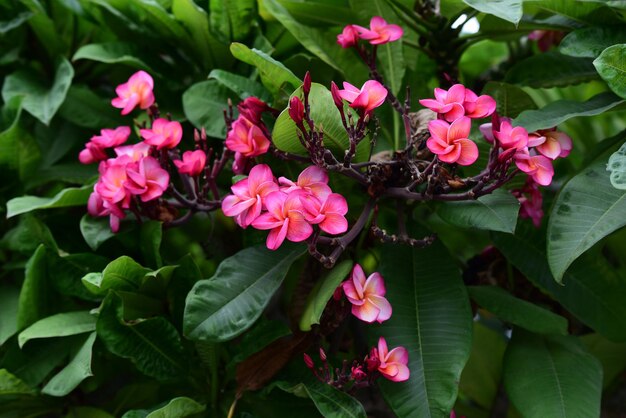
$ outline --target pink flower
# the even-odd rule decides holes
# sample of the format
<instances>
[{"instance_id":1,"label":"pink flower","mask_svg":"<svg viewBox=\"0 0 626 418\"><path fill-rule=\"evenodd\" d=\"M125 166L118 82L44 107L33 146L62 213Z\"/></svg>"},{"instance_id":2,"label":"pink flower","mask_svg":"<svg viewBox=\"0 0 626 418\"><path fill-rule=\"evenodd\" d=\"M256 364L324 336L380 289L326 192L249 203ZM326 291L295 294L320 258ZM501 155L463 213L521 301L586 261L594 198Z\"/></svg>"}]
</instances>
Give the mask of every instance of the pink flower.
<instances>
[{"instance_id":1,"label":"pink flower","mask_svg":"<svg viewBox=\"0 0 626 418\"><path fill-rule=\"evenodd\" d=\"M289 108L288 112L291 119L298 125L303 122L304 112L304 105L300 99L295 95L290 101Z\"/></svg>"},{"instance_id":2,"label":"pink flower","mask_svg":"<svg viewBox=\"0 0 626 418\"><path fill-rule=\"evenodd\" d=\"M471 120L467 117L461 117L450 124L442 120L436 120L429 122L428 128L430 132L431 136L427 141L427 146L431 152L438 155L440 160L447 163L457 163L464 166L470 165L476 161L478 157L478 149L475 143L468 138L471 128Z\"/></svg>"},{"instance_id":3,"label":"pink flower","mask_svg":"<svg viewBox=\"0 0 626 418\"><path fill-rule=\"evenodd\" d=\"M99 136L93 136L90 141L95 144L101 148L109 148L116 147L126 142L131 132L130 128L126 126L122 126L114 129L102 129Z\"/></svg>"},{"instance_id":4,"label":"pink flower","mask_svg":"<svg viewBox=\"0 0 626 418\"><path fill-rule=\"evenodd\" d=\"M102 162L99 168L101 173L98 181L95 186L95 190L103 200L113 204L118 204L124 208L128 208L130 203L130 194L126 188L124 187L127 180L126 166L123 164L116 164L114 160L110 162Z\"/></svg>"},{"instance_id":5,"label":"pink flower","mask_svg":"<svg viewBox=\"0 0 626 418\"><path fill-rule=\"evenodd\" d=\"M241 116L233 122L232 127L227 136L225 143L226 147L232 151L240 153L246 157L253 157L266 153L270 146L270 142L261 129L250 121L244 117Z\"/></svg>"},{"instance_id":6,"label":"pink flower","mask_svg":"<svg viewBox=\"0 0 626 418\"><path fill-rule=\"evenodd\" d=\"M515 162L518 168L533 178L534 181L541 185L546 186L550 184L554 174L554 170L550 159L542 155L531 155L526 147L525 149L515 154Z\"/></svg>"},{"instance_id":7,"label":"pink flower","mask_svg":"<svg viewBox=\"0 0 626 418\"><path fill-rule=\"evenodd\" d=\"M262 214L252 222L252 227L263 230L271 230L267 237L266 244L269 249L274 250L280 247L285 238L293 242L300 242L305 240L312 234L313 230L302 214L302 205L300 201L300 192L295 192L288 194L280 191L276 191L268 194L265 198L264 203L268 212Z\"/></svg>"},{"instance_id":8,"label":"pink flower","mask_svg":"<svg viewBox=\"0 0 626 418\"><path fill-rule=\"evenodd\" d=\"M403 30L400 26L393 24L388 24L381 16L373 16L370 21L370 28L368 29L362 26L354 25L360 38L368 41L373 45L378 45L397 40L403 36Z\"/></svg>"},{"instance_id":9,"label":"pink flower","mask_svg":"<svg viewBox=\"0 0 626 418\"><path fill-rule=\"evenodd\" d=\"M281 191L288 193L298 190L302 190L309 194L311 194L321 201L325 201L327 196L332 192L328 184L329 178L324 170L316 166L309 166L300 173L296 182L294 182L284 177L280 177L278 181L281 186Z\"/></svg>"},{"instance_id":10,"label":"pink flower","mask_svg":"<svg viewBox=\"0 0 626 418\"><path fill-rule=\"evenodd\" d=\"M382 337L380 337L378 343L378 356L380 363L377 370L386 378L395 382L399 382L408 380L410 376L410 371L407 366L408 362L408 352L405 348L400 346L388 351L386 340Z\"/></svg>"},{"instance_id":11,"label":"pink flower","mask_svg":"<svg viewBox=\"0 0 626 418\"><path fill-rule=\"evenodd\" d=\"M531 40L537 41L538 48L542 52L548 51L551 47L559 44L565 35L565 33L561 31L543 30L535 30L528 35L528 39Z\"/></svg>"},{"instance_id":12,"label":"pink flower","mask_svg":"<svg viewBox=\"0 0 626 418\"><path fill-rule=\"evenodd\" d=\"M342 286L345 294L352 306L351 312L358 318L369 323L376 321L380 323L390 318L392 313L392 308L390 304L384 296L386 291L382 276L377 272L373 273L366 279L364 272L359 264L354 265L350 278L342 283Z\"/></svg>"},{"instance_id":13,"label":"pink flower","mask_svg":"<svg viewBox=\"0 0 626 418\"><path fill-rule=\"evenodd\" d=\"M252 168L248 177L235 183L231 188L233 195L226 196L222 203L222 210L226 216L232 217L234 216L237 222L241 227L245 228L258 218L264 206L263 201L269 194L278 190L278 186L275 182L270 167L264 164L259 164Z\"/></svg>"},{"instance_id":14,"label":"pink flower","mask_svg":"<svg viewBox=\"0 0 626 418\"><path fill-rule=\"evenodd\" d=\"M130 113L138 104L141 109L148 109L155 101L153 93L153 79L149 74L143 71L138 71L130 77L127 83L121 84L115 89L118 96L111 101L112 106L123 109L121 113L123 115Z\"/></svg>"},{"instance_id":15,"label":"pink flower","mask_svg":"<svg viewBox=\"0 0 626 418\"><path fill-rule=\"evenodd\" d=\"M113 232L118 232L119 230L120 219L124 219L125 215L124 211L115 204L105 201L102 198L95 190L90 196L88 202L88 213L93 217L109 216L109 221L110 227Z\"/></svg>"},{"instance_id":16,"label":"pink flower","mask_svg":"<svg viewBox=\"0 0 626 418\"><path fill-rule=\"evenodd\" d=\"M141 142L136 144L131 145L127 145L114 148L114 150L118 158L127 157L131 162L135 162L149 155L151 148L151 146L144 142Z\"/></svg>"},{"instance_id":17,"label":"pink flower","mask_svg":"<svg viewBox=\"0 0 626 418\"><path fill-rule=\"evenodd\" d=\"M151 129L141 129L140 132L146 143L150 145L155 146L159 149L166 148L171 149L177 146L181 140L183 132L181 124L176 121L170 121L166 119L160 118L154 121Z\"/></svg>"},{"instance_id":18,"label":"pink flower","mask_svg":"<svg viewBox=\"0 0 626 418\"><path fill-rule=\"evenodd\" d=\"M85 149L79 153L79 161L83 164L90 164L95 162L104 160L108 157L105 151L92 142L85 143Z\"/></svg>"},{"instance_id":19,"label":"pink flower","mask_svg":"<svg viewBox=\"0 0 626 418\"><path fill-rule=\"evenodd\" d=\"M524 148L528 145L528 133L525 128L519 126L513 128L511 124L508 120L502 120L500 124L499 130L493 132L493 133L499 144L505 150L513 148L520 150Z\"/></svg>"},{"instance_id":20,"label":"pink flower","mask_svg":"<svg viewBox=\"0 0 626 418\"><path fill-rule=\"evenodd\" d=\"M450 417L448 418L456 418L456 414L454 410L452 412L451 410ZM463 417L459 417L461 418L465 418L464 415Z\"/></svg>"},{"instance_id":21,"label":"pink flower","mask_svg":"<svg viewBox=\"0 0 626 418\"><path fill-rule=\"evenodd\" d=\"M367 114L384 103L388 93L386 88L382 84L375 80L369 80L364 83L361 90L347 82L343 82L344 89L339 91L339 95L345 100L350 103L350 107L357 109L364 109L366 115Z\"/></svg>"},{"instance_id":22,"label":"pink flower","mask_svg":"<svg viewBox=\"0 0 626 418\"><path fill-rule=\"evenodd\" d=\"M245 99L237 105L240 115L249 120L255 124L260 124L261 120L262 112L270 110L269 106L261 100L252 96Z\"/></svg>"},{"instance_id":23,"label":"pink flower","mask_svg":"<svg viewBox=\"0 0 626 418\"><path fill-rule=\"evenodd\" d=\"M451 122L463 116L471 118L482 118L490 115L495 111L496 103L494 99L487 95L478 96L472 91L461 84L455 84L448 91L438 88L434 89L435 99L425 99L419 100L420 104L443 116L444 119Z\"/></svg>"},{"instance_id":24,"label":"pink flower","mask_svg":"<svg viewBox=\"0 0 626 418\"><path fill-rule=\"evenodd\" d=\"M135 163L129 164L126 168L128 179L125 186L133 195L139 195L142 201L145 202L159 198L167 188L169 183L169 175L167 171L163 169L155 158L148 156Z\"/></svg>"},{"instance_id":25,"label":"pink flower","mask_svg":"<svg viewBox=\"0 0 626 418\"><path fill-rule=\"evenodd\" d=\"M344 28L341 34L337 35L337 43L343 48L348 48L353 46L357 44L359 36L357 29L354 25L348 25L344 27Z\"/></svg>"},{"instance_id":26,"label":"pink flower","mask_svg":"<svg viewBox=\"0 0 626 418\"><path fill-rule=\"evenodd\" d=\"M550 130L543 130L529 135L534 138L538 143L535 148L538 152L553 160L560 157L563 158L568 156L572 148L572 141L570 137L563 132L559 132L554 129Z\"/></svg>"},{"instance_id":27,"label":"pink flower","mask_svg":"<svg viewBox=\"0 0 626 418\"><path fill-rule=\"evenodd\" d=\"M530 218L536 228L539 228L544 214L542 209L543 199L537 183L534 182L531 177L528 177L524 186L520 189L512 190L512 194L518 199L521 205L519 214L521 218Z\"/></svg>"},{"instance_id":28,"label":"pink flower","mask_svg":"<svg viewBox=\"0 0 626 418\"><path fill-rule=\"evenodd\" d=\"M348 227L348 223L344 215L348 212L347 200L342 195L335 193L331 193L326 199L322 201L312 195L302 197L301 200L303 207L303 213L307 221L311 224L318 224L321 230L327 233L336 235L346 232Z\"/></svg>"},{"instance_id":29,"label":"pink flower","mask_svg":"<svg viewBox=\"0 0 626 418\"><path fill-rule=\"evenodd\" d=\"M197 150L193 151L188 151L184 152L182 156L182 160L174 160L174 163L178 169L179 172L183 174L187 174L191 176L197 176L201 174L205 166L206 162L206 153L201 150Z\"/></svg>"},{"instance_id":30,"label":"pink flower","mask_svg":"<svg viewBox=\"0 0 626 418\"><path fill-rule=\"evenodd\" d=\"M351 369L351 379L355 380L356 381L362 381L367 379L367 374L363 369L363 367L359 365L360 366L353 366Z\"/></svg>"}]
</instances>

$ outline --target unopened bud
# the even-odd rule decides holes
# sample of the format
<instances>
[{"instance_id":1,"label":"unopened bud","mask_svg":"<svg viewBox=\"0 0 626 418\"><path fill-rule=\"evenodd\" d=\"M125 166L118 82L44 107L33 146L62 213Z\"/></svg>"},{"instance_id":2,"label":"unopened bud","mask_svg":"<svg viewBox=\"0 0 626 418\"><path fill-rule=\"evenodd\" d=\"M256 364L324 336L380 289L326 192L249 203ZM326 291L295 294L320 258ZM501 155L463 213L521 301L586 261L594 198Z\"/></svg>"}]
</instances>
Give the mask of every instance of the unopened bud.
<instances>
[{"instance_id":1,"label":"unopened bud","mask_svg":"<svg viewBox=\"0 0 626 418\"><path fill-rule=\"evenodd\" d=\"M499 154L498 159L500 162L504 162L508 160L513 157L516 153L517 152L517 148L511 148L509 149L508 149Z\"/></svg>"},{"instance_id":2,"label":"unopened bud","mask_svg":"<svg viewBox=\"0 0 626 418\"><path fill-rule=\"evenodd\" d=\"M333 294L333 299L336 301L338 301L342 299L343 293L343 288L340 284L335 290Z\"/></svg>"},{"instance_id":3,"label":"unopened bud","mask_svg":"<svg viewBox=\"0 0 626 418\"><path fill-rule=\"evenodd\" d=\"M339 92L338 86L333 82L331 82L331 93L333 100L335 104L338 108L343 109L343 100L340 95Z\"/></svg>"},{"instance_id":4,"label":"unopened bud","mask_svg":"<svg viewBox=\"0 0 626 418\"><path fill-rule=\"evenodd\" d=\"M304 353L303 355L304 361L306 365L309 369L314 369L314 363L312 359L308 354Z\"/></svg>"},{"instance_id":5,"label":"unopened bud","mask_svg":"<svg viewBox=\"0 0 626 418\"><path fill-rule=\"evenodd\" d=\"M310 73L311 72L307 71L304 77L303 86L303 90L304 94L308 95L311 89L311 78Z\"/></svg>"},{"instance_id":6,"label":"unopened bud","mask_svg":"<svg viewBox=\"0 0 626 418\"><path fill-rule=\"evenodd\" d=\"M327 357L325 351L320 346L319 352L320 358L324 363L327 359Z\"/></svg>"},{"instance_id":7,"label":"unopened bud","mask_svg":"<svg viewBox=\"0 0 626 418\"><path fill-rule=\"evenodd\" d=\"M304 115L304 106L302 102L299 97L295 96L290 100L289 111L289 115L294 122L298 125L302 122Z\"/></svg>"}]
</instances>

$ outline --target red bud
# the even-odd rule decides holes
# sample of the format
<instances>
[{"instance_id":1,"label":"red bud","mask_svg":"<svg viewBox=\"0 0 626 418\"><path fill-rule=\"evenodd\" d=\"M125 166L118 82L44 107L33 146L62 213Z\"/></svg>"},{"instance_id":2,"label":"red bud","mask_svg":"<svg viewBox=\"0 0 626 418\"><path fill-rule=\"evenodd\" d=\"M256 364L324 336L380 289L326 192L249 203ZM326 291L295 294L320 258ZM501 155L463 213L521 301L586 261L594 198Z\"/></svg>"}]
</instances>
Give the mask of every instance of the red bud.
<instances>
[{"instance_id":1,"label":"red bud","mask_svg":"<svg viewBox=\"0 0 626 418\"><path fill-rule=\"evenodd\" d=\"M340 95L339 92L338 86L333 82L331 82L331 93L333 100L335 104L338 108L343 108L343 100Z\"/></svg>"},{"instance_id":2,"label":"red bud","mask_svg":"<svg viewBox=\"0 0 626 418\"><path fill-rule=\"evenodd\" d=\"M327 359L327 357L325 351L320 346L319 352L320 358L324 363Z\"/></svg>"},{"instance_id":3,"label":"red bud","mask_svg":"<svg viewBox=\"0 0 626 418\"><path fill-rule=\"evenodd\" d=\"M310 73L311 72L307 71L304 77L303 86L303 92L308 95L311 89L311 78Z\"/></svg>"},{"instance_id":4,"label":"red bud","mask_svg":"<svg viewBox=\"0 0 626 418\"><path fill-rule=\"evenodd\" d=\"M304 353L303 355L306 366L310 369L314 369L314 363L312 359L308 354Z\"/></svg>"},{"instance_id":5,"label":"red bud","mask_svg":"<svg viewBox=\"0 0 626 418\"><path fill-rule=\"evenodd\" d=\"M294 122L299 125L302 121L304 116L304 106L301 100L296 95L290 100L289 111L289 115Z\"/></svg>"}]
</instances>

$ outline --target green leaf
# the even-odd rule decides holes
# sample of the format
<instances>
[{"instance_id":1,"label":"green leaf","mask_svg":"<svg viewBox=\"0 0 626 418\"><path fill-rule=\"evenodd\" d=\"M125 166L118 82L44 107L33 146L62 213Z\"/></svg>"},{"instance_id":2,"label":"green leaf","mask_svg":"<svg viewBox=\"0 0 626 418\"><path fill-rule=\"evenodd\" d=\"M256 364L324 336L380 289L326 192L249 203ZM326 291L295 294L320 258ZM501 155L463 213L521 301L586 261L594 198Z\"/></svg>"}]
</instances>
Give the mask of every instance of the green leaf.
<instances>
[{"instance_id":1,"label":"green leaf","mask_svg":"<svg viewBox=\"0 0 626 418\"><path fill-rule=\"evenodd\" d=\"M96 251L102 243L115 236L115 233L112 231L107 218L95 218L86 213L81 219L80 224L80 231L85 241L93 251Z\"/></svg>"},{"instance_id":2,"label":"green leaf","mask_svg":"<svg viewBox=\"0 0 626 418\"><path fill-rule=\"evenodd\" d=\"M597 58L605 49L613 45L626 42L626 31L623 27L615 26L594 26L592 27L586 27L572 31L566 35L559 45L559 52L565 55L577 57Z\"/></svg>"},{"instance_id":3,"label":"green leaf","mask_svg":"<svg viewBox=\"0 0 626 418\"><path fill-rule=\"evenodd\" d=\"M60 397L68 395L74 389L85 379L93 375L91 368L92 352L93 347L96 337L96 332L91 332L85 339L79 347L67 366L49 380L47 384L42 388L42 393L47 395Z\"/></svg>"},{"instance_id":4,"label":"green leaf","mask_svg":"<svg viewBox=\"0 0 626 418\"><path fill-rule=\"evenodd\" d=\"M231 0L227 1L217 0L209 0L209 6L210 26L212 31L224 42L240 41L247 37L251 30L254 19L256 2L253 0Z\"/></svg>"},{"instance_id":5,"label":"green leaf","mask_svg":"<svg viewBox=\"0 0 626 418\"><path fill-rule=\"evenodd\" d=\"M617 189L612 186L605 166L609 154L605 152L602 156L574 177L563 187L554 204L548 224L547 239L547 251L550 268L556 280L560 283L564 273L573 261L597 242L612 232L626 225L626 191Z\"/></svg>"},{"instance_id":6,"label":"green leaf","mask_svg":"<svg viewBox=\"0 0 626 418\"><path fill-rule=\"evenodd\" d=\"M63 417L65 418L114 418L114 416L100 409L95 408L86 406L74 406L70 408L69 413Z\"/></svg>"},{"instance_id":7,"label":"green leaf","mask_svg":"<svg viewBox=\"0 0 626 418\"><path fill-rule=\"evenodd\" d=\"M320 319L327 304L334 292L343 280L347 279L353 264L351 260L346 260L336 266L322 279L314 287L308 297L300 322L300 329L303 331L310 331L312 324L319 324Z\"/></svg>"},{"instance_id":8,"label":"green leaf","mask_svg":"<svg viewBox=\"0 0 626 418\"><path fill-rule=\"evenodd\" d=\"M614 45L604 50L597 59L594 60L593 64L602 78L615 93L626 100L626 44L621 44L619 45Z\"/></svg>"},{"instance_id":9,"label":"green leaf","mask_svg":"<svg viewBox=\"0 0 626 418\"><path fill-rule=\"evenodd\" d=\"M132 410L125 413L121 418L183 418L203 412L206 407L192 399L187 397L178 397L171 400L163 406L157 407L150 410Z\"/></svg>"},{"instance_id":10,"label":"green leaf","mask_svg":"<svg viewBox=\"0 0 626 418\"><path fill-rule=\"evenodd\" d=\"M498 233L493 234L494 243L510 262L536 286L557 301L583 323L610 339L617 341L626 341L626 305L622 302L626 297L626 288L623 284L625 279L613 268L594 255L585 255L575 262L563 277L564 286L557 283L552 276L544 251L544 237L528 227L518 232L516 236Z\"/></svg>"},{"instance_id":11,"label":"green leaf","mask_svg":"<svg viewBox=\"0 0 626 418\"><path fill-rule=\"evenodd\" d=\"M610 181L613 187L620 190L626 190L626 143L621 146L619 150L612 154L609 159L607 166L607 169L610 173Z\"/></svg>"},{"instance_id":12,"label":"green leaf","mask_svg":"<svg viewBox=\"0 0 626 418\"><path fill-rule=\"evenodd\" d=\"M515 118L523 111L537 109L537 106L531 97L522 89L514 85L502 82L489 81L485 86L482 93L492 96L496 100L497 106L497 111L499 115L508 117Z\"/></svg>"},{"instance_id":13,"label":"green leaf","mask_svg":"<svg viewBox=\"0 0 626 418\"><path fill-rule=\"evenodd\" d=\"M232 91L239 98L244 99L252 96L257 97L265 101L269 100L269 95L266 89L260 83L249 78L244 77L234 73L219 69L213 69L207 78L214 79L224 87Z\"/></svg>"},{"instance_id":14,"label":"green leaf","mask_svg":"<svg viewBox=\"0 0 626 418\"><path fill-rule=\"evenodd\" d=\"M5 369L0 369L0 396L13 395L31 395L35 393L27 384L15 376Z\"/></svg>"},{"instance_id":15,"label":"green leaf","mask_svg":"<svg viewBox=\"0 0 626 418\"><path fill-rule=\"evenodd\" d=\"M223 112L228 106L228 99L233 98L232 91L226 88L215 80L209 80L194 84L187 89L182 96L184 114L197 129L205 128L207 134L212 137L223 138L226 133Z\"/></svg>"},{"instance_id":16,"label":"green leaf","mask_svg":"<svg viewBox=\"0 0 626 418\"><path fill-rule=\"evenodd\" d=\"M41 81L41 76L32 73L25 70L20 70L6 77L2 90L2 97L5 102L16 96L23 96L22 106L27 111L47 126L65 99L74 75L74 71L70 63L65 58L61 58L57 66L53 82L51 87L44 85Z\"/></svg>"},{"instance_id":17,"label":"green leaf","mask_svg":"<svg viewBox=\"0 0 626 418\"><path fill-rule=\"evenodd\" d=\"M464 0L462 1L479 12L493 15L497 17L508 21L516 25L518 24L522 17L523 11L522 4L523 0Z\"/></svg>"},{"instance_id":18,"label":"green leaf","mask_svg":"<svg viewBox=\"0 0 626 418\"><path fill-rule=\"evenodd\" d=\"M90 272L102 271L107 265L110 260L92 253L79 253L60 256L55 252L49 250L46 254L47 258L47 268L49 277L54 278L51 281L53 286L60 294L70 296L77 297L84 300L93 301L97 301L101 298L94 297L81 283L81 278Z\"/></svg>"},{"instance_id":19,"label":"green leaf","mask_svg":"<svg viewBox=\"0 0 626 418\"><path fill-rule=\"evenodd\" d=\"M98 287L98 294L102 295L106 294L109 289L118 290L137 290L141 284L146 274L150 273L150 270L140 265L131 258L127 256L122 256L108 264L102 273L102 277ZM90 279L95 277L90 273L87 277L91 278L82 280L88 280L93 284L97 283Z\"/></svg>"},{"instance_id":20,"label":"green leaf","mask_svg":"<svg viewBox=\"0 0 626 418\"><path fill-rule=\"evenodd\" d=\"M252 326L265 308L285 277L291 265L305 251L302 246L284 245L274 252L262 246L247 248L224 260L219 266L214 276L207 280L197 281L187 298L183 325L184 335L193 340L219 342L229 340L239 335Z\"/></svg>"},{"instance_id":21,"label":"green leaf","mask_svg":"<svg viewBox=\"0 0 626 418\"><path fill-rule=\"evenodd\" d=\"M158 221L152 221L152 220L142 224L140 228L140 244L139 246L144 259L147 265L155 268L159 268L163 265L160 253L160 249L162 238L162 223Z\"/></svg>"},{"instance_id":22,"label":"green leaf","mask_svg":"<svg viewBox=\"0 0 626 418\"><path fill-rule=\"evenodd\" d=\"M340 114L334 104L331 93L325 86L317 83L312 83L309 99L311 111L311 117L318 128L322 126L324 134L324 145L338 158L343 158L345 152L349 147L349 138L343 126ZM288 109L284 109L277 119L272 134L272 139L277 148L284 151L293 153L306 154L306 151L295 134L298 129L288 113ZM357 148L356 161L364 161L369 151L369 142L366 137ZM302 97L301 87L294 92L292 96Z\"/></svg>"},{"instance_id":23,"label":"green leaf","mask_svg":"<svg viewBox=\"0 0 626 418\"><path fill-rule=\"evenodd\" d=\"M466 228L473 228L514 233L516 225L520 205L518 200L508 191L503 189L498 189L492 193L481 197L475 200L455 202L446 202L440 205L437 214L446 221L454 225Z\"/></svg>"},{"instance_id":24,"label":"green leaf","mask_svg":"<svg viewBox=\"0 0 626 418\"><path fill-rule=\"evenodd\" d=\"M93 190L93 186L85 186L80 188L70 188L64 189L58 193L53 197L48 197L26 196L14 198L7 202L7 218L36 210L86 205L90 194Z\"/></svg>"},{"instance_id":25,"label":"green leaf","mask_svg":"<svg viewBox=\"0 0 626 418\"><path fill-rule=\"evenodd\" d=\"M590 59L586 58L577 58L564 55L552 51L546 53L535 55L517 62L507 73L505 81L509 83L536 88L558 87L572 85L596 79L598 75Z\"/></svg>"},{"instance_id":26,"label":"green leaf","mask_svg":"<svg viewBox=\"0 0 626 418\"><path fill-rule=\"evenodd\" d=\"M390 319L373 331L373 336L384 335L390 349L399 346L407 348L409 356L410 379L405 383L381 382L381 389L388 404L397 416L405 417L409 416L447 418L456 400L460 375L469 357L472 337L472 316L468 296L458 268L442 244L436 241L432 246L421 249L398 246L384 246L381 250L380 272L385 279L387 291L386 296L393 307L393 313Z\"/></svg>"},{"instance_id":27,"label":"green leaf","mask_svg":"<svg viewBox=\"0 0 626 418\"><path fill-rule=\"evenodd\" d=\"M65 100L59 109L58 114L65 119L81 127L96 129L100 129L106 127L113 127L123 125L124 121L110 103L110 99L103 99L86 86L80 85L72 85L69 90Z\"/></svg>"},{"instance_id":28,"label":"green leaf","mask_svg":"<svg viewBox=\"0 0 626 418\"><path fill-rule=\"evenodd\" d=\"M104 299L97 322L97 334L111 353L121 357L130 359L140 371L148 376L161 380L171 379L186 373L185 358L179 334L171 323L163 317L155 317L148 319L138 319L128 323L124 319L124 310L121 297L112 290Z\"/></svg>"},{"instance_id":29,"label":"green leaf","mask_svg":"<svg viewBox=\"0 0 626 418\"><path fill-rule=\"evenodd\" d=\"M210 16L208 16L204 9L198 5L192 0L174 0L172 3L172 11L177 20L183 24L189 33L192 41L191 47L195 50L196 55L196 59L202 61L205 69L213 67L217 65L229 65L224 63L224 56L227 52L226 47L218 42L209 32L209 17L213 18L212 11Z\"/></svg>"},{"instance_id":30,"label":"green leaf","mask_svg":"<svg viewBox=\"0 0 626 418\"><path fill-rule=\"evenodd\" d=\"M27 327L48 314L50 310L51 299L55 296L51 294L51 287L47 277L46 250L44 246L40 245L27 262L25 270L25 279L22 286L19 299L19 303L17 315L17 328L20 329Z\"/></svg>"},{"instance_id":31,"label":"green leaf","mask_svg":"<svg viewBox=\"0 0 626 418\"><path fill-rule=\"evenodd\" d=\"M468 290L471 297L476 303L497 316L502 320L506 322L523 328L529 331L541 334L554 334L567 335L568 323L566 319L546 309L524 300L515 297L504 290L496 286L469 286Z\"/></svg>"},{"instance_id":32,"label":"green leaf","mask_svg":"<svg viewBox=\"0 0 626 418\"><path fill-rule=\"evenodd\" d=\"M575 337L543 337L516 329L507 349L504 362L504 386L515 408L526 418L542 418L549 417L580 418L599 417L602 382L602 370L599 361L587 352Z\"/></svg>"},{"instance_id":33,"label":"green leaf","mask_svg":"<svg viewBox=\"0 0 626 418\"><path fill-rule=\"evenodd\" d=\"M277 61L262 51L255 49L251 49L242 44L235 42L231 44L230 49L234 57L257 68L263 84L270 92L275 97L280 96L284 89L287 96L303 82L281 63Z\"/></svg>"},{"instance_id":34,"label":"green leaf","mask_svg":"<svg viewBox=\"0 0 626 418\"><path fill-rule=\"evenodd\" d=\"M306 392L311 398L320 413L326 418L366 418L367 416L361 403L346 393L342 392L327 384L322 383L318 381L314 381L303 385Z\"/></svg>"},{"instance_id":35,"label":"green leaf","mask_svg":"<svg viewBox=\"0 0 626 418\"><path fill-rule=\"evenodd\" d=\"M20 333L18 337L18 342L20 347L30 340L40 338L44 338L59 337L79 334L95 330L96 322L96 318L87 311L77 311L61 313L39 320Z\"/></svg>"},{"instance_id":36,"label":"green leaf","mask_svg":"<svg viewBox=\"0 0 626 418\"><path fill-rule=\"evenodd\" d=\"M585 345L588 351L602 363L603 369L603 389L609 387L613 382L626 368L626 343L615 343L605 338L598 334L594 333L585 335L580 337L581 342Z\"/></svg>"},{"instance_id":37,"label":"green leaf","mask_svg":"<svg viewBox=\"0 0 626 418\"><path fill-rule=\"evenodd\" d=\"M517 126L523 126L530 132L542 129L552 128L570 119L581 116L589 117L601 114L623 103L625 101L611 92L604 92L594 96L586 101L582 102L571 100L560 100L552 102L540 109L536 110L528 110L523 112L515 119L514 124Z\"/></svg>"},{"instance_id":38,"label":"green leaf","mask_svg":"<svg viewBox=\"0 0 626 418\"><path fill-rule=\"evenodd\" d=\"M136 44L124 42L107 42L103 43L88 44L79 48L72 57L72 62L83 59L110 64L122 64L133 68L145 70L153 74L159 74L150 64L145 61L150 61L149 56Z\"/></svg>"},{"instance_id":39,"label":"green leaf","mask_svg":"<svg viewBox=\"0 0 626 418\"><path fill-rule=\"evenodd\" d=\"M0 347L11 337L17 332L17 315L19 303L19 290L14 287L0 286Z\"/></svg>"},{"instance_id":40,"label":"green leaf","mask_svg":"<svg viewBox=\"0 0 626 418\"><path fill-rule=\"evenodd\" d=\"M6 233L0 242L1 247L29 255L33 253L39 244L43 244L54 251L58 250L56 243L48 227L40 220L35 216L30 214L21 217L17 226Z\"/></svg>"}]
</instances>

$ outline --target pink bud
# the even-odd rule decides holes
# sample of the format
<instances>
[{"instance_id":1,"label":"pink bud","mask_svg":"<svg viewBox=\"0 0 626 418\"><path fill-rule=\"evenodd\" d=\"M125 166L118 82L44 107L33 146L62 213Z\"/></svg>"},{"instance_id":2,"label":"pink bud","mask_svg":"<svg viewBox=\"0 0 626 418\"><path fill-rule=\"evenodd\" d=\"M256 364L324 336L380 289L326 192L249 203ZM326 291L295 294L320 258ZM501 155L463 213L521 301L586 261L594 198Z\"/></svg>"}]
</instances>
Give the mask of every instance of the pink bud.
<instances>
[{"instance_id":1,"label":"pink bud","mask_svg":"<svg viewBox=\"0 0 626 418\"><path fill-rule=\"evenodd\" d=\"M304 353L303 355L304 361L306 365L309 369L314 369L314 363L312 359L308 354Z\"/></svg>"},{"instance_id":2,"label":"pink bud","mask_svg":"<svg viewBox=\"0 0 626 418\"><path fill-rule=\"evenodd\" d=\"M327 359L327 357L325 352L321 346L319 349L320 360L321 359L324 363Z\"/></svg>"},{"instance_id":3,"label":"pink bud","mask_svg":"<svg viewBox=\"0 0 626 418\"><path fill-rule=\"evenodd\" d=\"M291 118L297 125L301 124L304 116L304 106L301 100L295 95L290 102L289 110L289 114Z\"/></svg>"},{"instance_id":4,"label":"pink bud","mask_svg":"<svg viewBox=\"0 0 626 418\"><path fill-rule=\"evenodd\" d=\"M343 109L343 100L340 93L337 85L333 82L331 82L331 93L333 100L335 104L339 109Z\"/></svg>"},{"instance_id":5,"label":"pink bud","mask_svg":"<svg viewBox=\"0 0 626 418\"><path fill-rule=\"evenodd\" d=\"M305 75L303 83L303 91L305 95L308 95L311 89L311 78L310 73L308 70L307 73Z\"/></svg>"}]
</instances>

